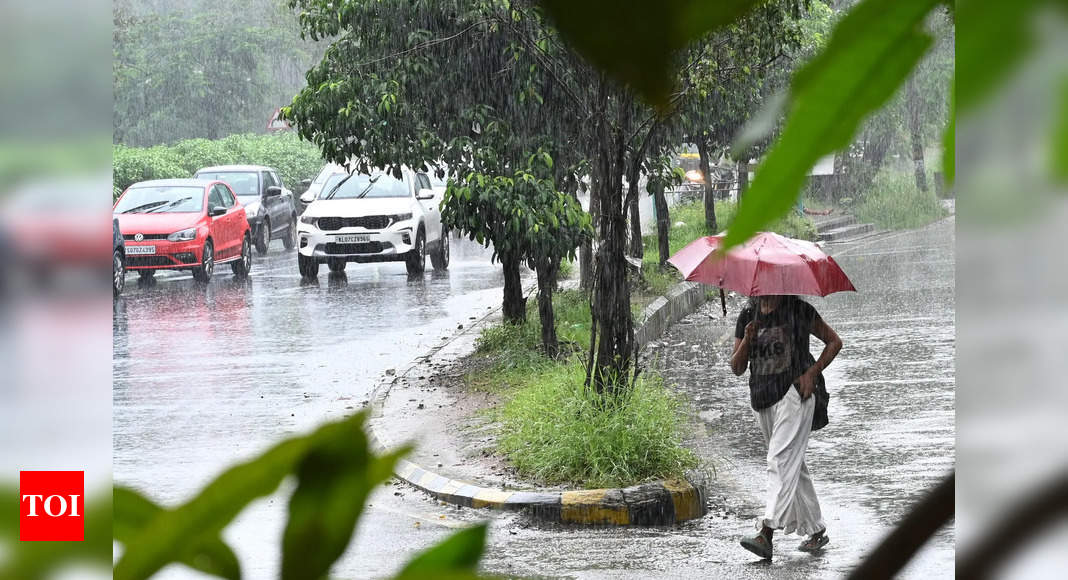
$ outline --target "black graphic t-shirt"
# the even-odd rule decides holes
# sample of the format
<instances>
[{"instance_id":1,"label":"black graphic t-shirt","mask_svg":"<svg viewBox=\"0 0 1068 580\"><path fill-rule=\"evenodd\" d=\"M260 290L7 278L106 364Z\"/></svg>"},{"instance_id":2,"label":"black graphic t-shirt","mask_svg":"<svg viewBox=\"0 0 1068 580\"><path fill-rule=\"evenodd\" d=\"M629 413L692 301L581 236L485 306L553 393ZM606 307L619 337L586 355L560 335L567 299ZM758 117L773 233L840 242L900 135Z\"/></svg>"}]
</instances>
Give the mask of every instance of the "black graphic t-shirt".
<instances>
[{"instance_id":1,"label":"black graphic t-shirt","mask_svg":"<svg viewBox=\"0 0 1068 580\"><path fill-rule=\"evenodd\" d=\"M775 310L769 313L759 312L759 305L748 305L741 311L736 324L736 338L743 338L745 328L756 314L757 326L755 340L750 344L749 361L751 402L753 409L758 410L770 407L782 399L808 365L803 364L809 349L809 337L814 322L819 316L814 307L802 300L788 295Z\"/></svg>"}]
</instances>

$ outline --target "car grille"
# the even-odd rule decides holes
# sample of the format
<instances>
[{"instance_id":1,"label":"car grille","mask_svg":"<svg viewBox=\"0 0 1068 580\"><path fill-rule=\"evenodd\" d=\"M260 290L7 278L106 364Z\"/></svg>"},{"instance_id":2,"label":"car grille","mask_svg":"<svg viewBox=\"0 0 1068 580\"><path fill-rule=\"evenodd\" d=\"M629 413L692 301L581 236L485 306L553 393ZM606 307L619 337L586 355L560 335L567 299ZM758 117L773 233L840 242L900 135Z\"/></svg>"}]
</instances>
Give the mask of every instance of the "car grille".
<instances>
[{"instance_id":1,"label":"car grille","mask_svg":"<svg viewBox=\"0 0 1068 580\"><path fill-rule=\"evenodd\" d=\"M168 256L127 256L126 261L126 266L131 267L158 266L169 266L174 265L175 262Z\"/></svg>"},{"instance_id":2,"label":"car grille","mask_svg":"<svg viewBox=\"0 0 1068 580\"><path fill-rule=\"evenodd\" d=\"M388 248L392 248L392 244L373 241L362 243L329 243L325 244L325 253L338 255L353 254L370 254L379 253Z\"/></svg>"},{"instance_id":3,"label":"car grille","mask_svg":"<svg viewBox=\"0 0 1068 580\"><path fill-rule=\"evenodd\" d=\"M168 238L168 234L143 234L143 240L164 240ZM135 241L135 234L124 234L124 239L128 241Z\"/></svg>"},{"instance_id":4,"label":"car grille","mask_svg":"<svg viewBox=\"0 0 1068 580\"><path fill-rule=\"evenodd\" d=\"M329 217L319 218L317 221L318 228L325 231L332 231L347 227L360 227L371 230L379 230L388 227L390 220L389 216L383 215L376 215L374 216L369 216L349 218Z\"/></svg>"}]
</instances>

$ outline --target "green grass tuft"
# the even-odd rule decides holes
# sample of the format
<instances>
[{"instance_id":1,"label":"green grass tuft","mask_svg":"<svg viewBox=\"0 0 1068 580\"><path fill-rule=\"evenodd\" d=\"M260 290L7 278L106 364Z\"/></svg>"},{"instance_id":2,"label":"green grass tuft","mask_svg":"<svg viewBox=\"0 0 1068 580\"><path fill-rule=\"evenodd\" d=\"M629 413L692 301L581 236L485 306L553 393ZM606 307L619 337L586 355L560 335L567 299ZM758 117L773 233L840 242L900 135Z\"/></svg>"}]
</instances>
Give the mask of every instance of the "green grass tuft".
<instances>
[{"instance_id":1,"label":"green grass tuft","mask_svg":"<svg viewBox=\"0 0 1068 580\"><path fill-rule=\"evenodd\" d=\"M632 485L645 480L681 475L698 464L696 454L682 446L685 402L667 388L659 376L646 372L626 395L605 400L583 388L584 372L582 364L572 363L554 365L528 381L505 405L501 414L503 425L499 447L521 474L540 484L568 483L588 487L615 487Z\"/></svg>"},{"instance_id":2,"label":"green grass tuft","mask_svg":"<svg viewBox=\"0 0 1068 580\"><path fill-rule=\"evenodd\" d=\"M911 173L884 169L875 178L871 189L854 208L854 214L859 222L874 222L879 228L897 230L923 227L946 216L947 212L933 191L933 184L925 193L916 187L915 178Z\"/></svg>"}]
</instances>

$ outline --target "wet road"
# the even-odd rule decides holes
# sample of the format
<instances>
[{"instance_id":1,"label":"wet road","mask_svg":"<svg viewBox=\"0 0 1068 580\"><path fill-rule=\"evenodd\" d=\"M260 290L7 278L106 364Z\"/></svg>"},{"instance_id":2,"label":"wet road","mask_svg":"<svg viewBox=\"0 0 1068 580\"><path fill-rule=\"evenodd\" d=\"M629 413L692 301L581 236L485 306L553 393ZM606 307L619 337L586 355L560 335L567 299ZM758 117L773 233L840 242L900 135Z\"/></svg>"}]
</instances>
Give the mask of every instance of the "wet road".
<instances>
[{"instance_id":1,"label":"wet road","mask_svg":"<svg viewBox=\"0 0 1068 580\"><path fill-rule=\"evenodd\" d=\"M256 256L250 280L238 281L223 267L208 285L196 284L188 274L166 273L148 285L129 275L126 292L115 302L113 376L114 480L135 487L167 506L186 499L229 464L253 456L284 435L307 432L324 420L339 417L360 408L386 369L401 368L473 318L500 304L502 278L499 265L490 264L490 252L465 240L453 240L451 269L409 280L402 263L350 264L342 277L321 269L317 284L300 281L295 253L274 242L267 256ZM276 500L268 498L249 510L225 535L233 541L250 578L276 577L277 547L285 516ZM176 566L167 572L183 578L193 573Z\"/></svg>"},{"instance_id":2,"label":"wet road","mask_svg":"<svg viewBox=\"0 0 1068 580\"><path fill-rule=\"evenodd\" d=\"M581 578L838 578L866 553L925 489L953 467L954 368L953 223L948 221L923 229L830 249L861 292L812 300L827 321L840 332L846 347L825 374L831 391L830 426L815 435L808 458L833 541L824 554L815 557L794 551L795 537L777 538L775 561L762 563L736 545L738 535L749 532L761 508L764 482L763 449L748 403L745 379L732 376L727 366L732 325L702 311L671 330L654 350L668 379L692 400L701 433L693 442L716 473L710 482L713 509L707 517L669 529L591 529L546 527L509 514L490 517L491 533L483 568L508 575ZM132 291L115 308L115 478L167 504L183 500L224 466L261 450L274 439L358 408L384 369L401 366L467 320L499 302L500 275L485 253L468 249L477 260L455 261L447 277L409 283L401 265L350 267L347 285L321 275L319 286L301 286L292 257L276 247L267 260L258 259L250 285L219 278L204 289L182 279ZM387 485L376 493L351 546L331 575L346 578L380 577L395 571L416 551L443 538L456 527L487 519L488 513L442 505L407 487ZM252 506L224 534L238 553L249 578L276 576L285 490ZM906 569L906 577L931 578L952 575L954 534L947 528ZM186 568L171 567L166 577L198 577Z\"/></svg>"}]
</instances>

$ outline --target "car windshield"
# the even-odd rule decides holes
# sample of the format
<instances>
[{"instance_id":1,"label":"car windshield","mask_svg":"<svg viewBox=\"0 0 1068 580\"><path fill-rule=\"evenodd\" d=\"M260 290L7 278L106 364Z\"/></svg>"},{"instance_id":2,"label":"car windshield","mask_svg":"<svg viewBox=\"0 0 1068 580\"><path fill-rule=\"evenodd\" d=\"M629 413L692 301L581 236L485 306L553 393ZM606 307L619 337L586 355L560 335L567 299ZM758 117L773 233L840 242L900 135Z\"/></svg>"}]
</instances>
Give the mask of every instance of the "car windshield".
<instances>
[{"instance_id":1,"label":"car windshield","mask_svg":"<svg viewBox=\"0 0 1068 580\"><path fill-rule=\"evenodd\" d=\"M249 171L224 171L222 172L199 172L194 176L199 179L215 180L222 181L228 184L234 193L239 196L259 196L259 178L257 172Z\"/></svg>"},{"instance_id":2,"label":"car windshield","mask_svg":"<svg viewBox=\"0 0 1068 580\"><path fill-rule=\"evenodd\" d=\"M203 187L178 186L146 186L130 188L114 208L113 213L196 213L202 211L204 199L204 191Z\"/></svg>"},{"instance_id":3,"label":"car windshield","mask_svg":"<svg viewBox=\"0 0 1068 580\"><path fill-rule=\"evenodd\" d=\"M321 199L372 198L388 198L405 197L409 195L408 187L401 181L386 173L376 173L371 175L361 174L349 175L345 173L336 173L327 179L320 196ZM341 184L335 192L334 189L340 182Z\"/></svg>"}]
</instances>

